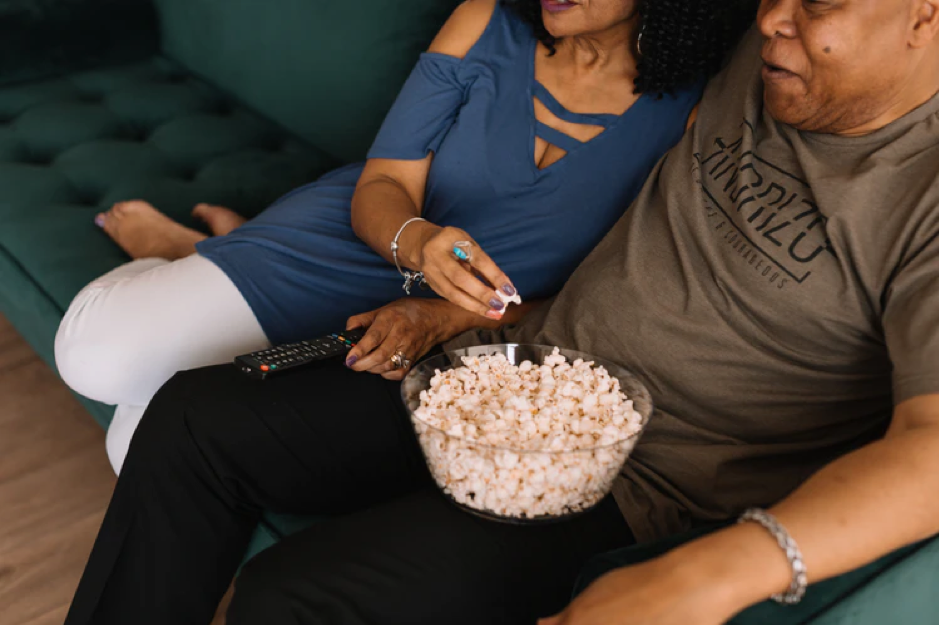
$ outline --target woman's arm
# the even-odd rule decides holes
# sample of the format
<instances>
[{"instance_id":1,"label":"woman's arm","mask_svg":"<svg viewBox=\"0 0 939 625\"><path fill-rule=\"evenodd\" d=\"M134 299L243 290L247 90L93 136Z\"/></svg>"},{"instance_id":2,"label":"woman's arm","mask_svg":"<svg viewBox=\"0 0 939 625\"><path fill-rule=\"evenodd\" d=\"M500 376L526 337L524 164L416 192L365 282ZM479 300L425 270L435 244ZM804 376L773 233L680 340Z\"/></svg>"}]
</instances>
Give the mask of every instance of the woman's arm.
<instances>
[{"instance_id":1,"label":"woman's arm","mask_svg":"<svg viewBox=\"0 0 939 625\"><path fill-rule=\"evenodd\" d=\"M801 548L811 583L852 571L899 548L939 533L939 395L926 395L904 402L896 408L890 429L885 437L828 465L771 510ZM560 616L542 622L546 625L653 624L679 622L722 623L743 609L787 589L792 575L787 559L773 537L758 524L739 524L685 545L652 562L616 571L597 581ZM691 621L673 620L688 615Z\"/></svg>"},{"instance_id":2,"label":"woman's arm","mask_svg":"<svg viewBox=\"0 0 939 625\"><path fill-rule=\"evenodd\" d=\"M357 236L388 261L394 262L390 246L399 230L408 220L421 216L428 176L433 158L432 153L419 161L372 159L367 162L352 200L352 226ZM417 222L408 226L399 239L398 260L404 268L425 271L431 284L439 294L480 315L485 315L492 307L489 302L496 295L450 257L454 241L471 240L468 234L457 229L445 229L427 222ZM467 0L453 14L430 46L430 51L462 59L482 35L492 16L496 0ZM482 251L478 250L474 255L474 267L497 289L508 283L508 279ZM434 269L441 265L447 270L436 276Z\"/></svg>"}]
</instances>

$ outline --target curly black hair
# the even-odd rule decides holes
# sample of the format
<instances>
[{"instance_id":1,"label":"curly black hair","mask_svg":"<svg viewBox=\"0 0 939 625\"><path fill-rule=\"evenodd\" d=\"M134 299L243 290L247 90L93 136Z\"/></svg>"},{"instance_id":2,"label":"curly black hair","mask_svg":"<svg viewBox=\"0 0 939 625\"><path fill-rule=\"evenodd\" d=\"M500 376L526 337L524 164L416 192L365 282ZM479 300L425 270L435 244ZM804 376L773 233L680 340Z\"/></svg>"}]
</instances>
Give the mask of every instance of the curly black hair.
<instances>
[{"instance_id":1,"label":"curly black hair","mask_svg":"<svg viewBox=\"0 0 939 625\"><path fill-rule=\"evenodd\" d=\"M639 0L642 39L635 83L637 93L669 93L712 75L720 69L727 55L734 47L755 18L758 0ZM545 28L540 0L502 0L533 26L536 38L554 54L557 41Z\"/></svg>"}]
</instances>

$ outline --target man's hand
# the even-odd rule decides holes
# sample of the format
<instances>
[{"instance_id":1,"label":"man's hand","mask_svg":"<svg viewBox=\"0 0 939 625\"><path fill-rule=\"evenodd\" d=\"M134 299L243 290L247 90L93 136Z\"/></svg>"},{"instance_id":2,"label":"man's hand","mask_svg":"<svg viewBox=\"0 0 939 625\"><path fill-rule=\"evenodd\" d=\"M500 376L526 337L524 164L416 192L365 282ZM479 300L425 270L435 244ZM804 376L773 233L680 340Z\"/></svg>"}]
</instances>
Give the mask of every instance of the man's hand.
<instances>
[{"instance_id":1,"label":"man's hand","mask_svg":"<svg viewBox=\"0 0 939 625\"><path fill-rule=\"evenodd\" d=\"M655 560L610 572L594 582L559 615L539 621L538 625L719 625L733 616L720 602L718 589L688 567L676 565L666 556Z\"/></svg>"}]
</instances>

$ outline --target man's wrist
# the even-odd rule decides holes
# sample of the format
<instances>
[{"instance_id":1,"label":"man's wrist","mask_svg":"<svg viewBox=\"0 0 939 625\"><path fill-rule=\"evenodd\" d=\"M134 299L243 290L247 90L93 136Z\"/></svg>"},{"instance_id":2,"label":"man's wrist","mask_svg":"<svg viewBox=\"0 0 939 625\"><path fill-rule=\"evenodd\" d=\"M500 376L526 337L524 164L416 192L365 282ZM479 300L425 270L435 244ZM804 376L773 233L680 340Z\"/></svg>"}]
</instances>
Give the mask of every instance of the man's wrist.
<instances>
[{"instance_id":1,"label":"man's wrist","mask_svg":"<svg viewBox=\"0 0 939 625\"><path fill-rule=\"evenodd\" d=\"M728 619L745 608L769 598L773 594L786 591L791 580L791 570L786 557L770 533L758 524L741 524L704 537L674 550L665 556L681 575L708 586L718 609L727 614Z\"/></svg>"}]
</instances>

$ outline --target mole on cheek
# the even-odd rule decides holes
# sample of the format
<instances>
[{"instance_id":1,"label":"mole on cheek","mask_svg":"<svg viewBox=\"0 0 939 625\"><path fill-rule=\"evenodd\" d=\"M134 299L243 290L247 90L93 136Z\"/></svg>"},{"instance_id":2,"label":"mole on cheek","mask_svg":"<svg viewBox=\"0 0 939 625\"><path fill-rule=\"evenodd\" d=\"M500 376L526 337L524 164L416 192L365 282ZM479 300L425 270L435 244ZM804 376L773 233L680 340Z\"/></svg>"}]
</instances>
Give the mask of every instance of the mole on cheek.
<instances>
[{"instance_id":1,"label":"mole on cheek","mask_svg":"<svg viewBox=\"0 0 939 625\"><path fill-rule=\"evenodd\" d=\"M825 54L830 54L832 49L831 48L830 46L826 46L823 50Z\"/></svg>"}]
</instances>

